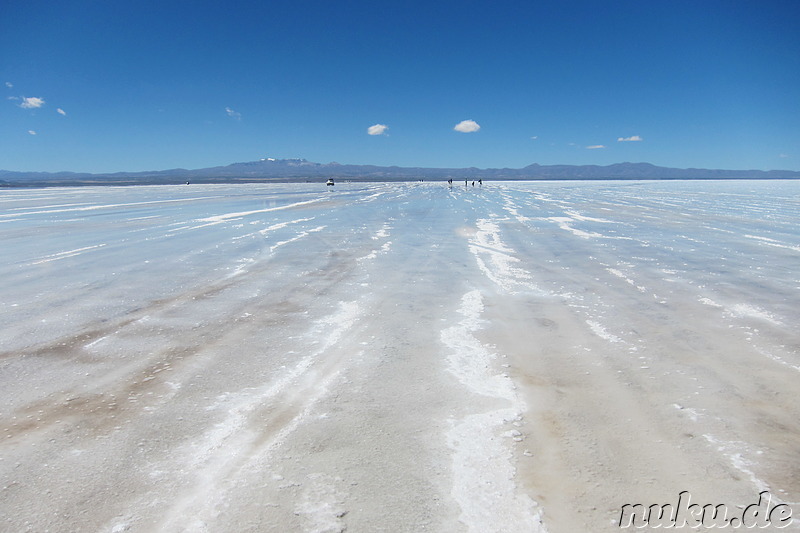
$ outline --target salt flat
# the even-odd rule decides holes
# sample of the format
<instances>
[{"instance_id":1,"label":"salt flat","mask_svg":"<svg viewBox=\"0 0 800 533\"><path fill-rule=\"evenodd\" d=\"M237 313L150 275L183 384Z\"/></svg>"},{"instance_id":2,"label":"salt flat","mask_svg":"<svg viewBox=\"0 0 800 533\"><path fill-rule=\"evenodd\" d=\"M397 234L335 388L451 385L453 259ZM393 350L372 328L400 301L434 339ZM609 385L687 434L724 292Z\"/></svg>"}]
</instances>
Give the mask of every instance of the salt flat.
<instances>
[{"instance_id":1,"label":"salt flat","mask_svg":"<svg viewBox=\"0 0 800 533\"><path fill-rule=\"evenodd\" d=\"M743 508L765 491L800 514L800 183L794 181L717 181L713 182L491 182L478 186L440 183L354 184L212 185L5 190L0 197L0 309L0 531L445 531L616 531L623 504L664 504L688 490L694 502Z\"/></svg>"}]
</instances>

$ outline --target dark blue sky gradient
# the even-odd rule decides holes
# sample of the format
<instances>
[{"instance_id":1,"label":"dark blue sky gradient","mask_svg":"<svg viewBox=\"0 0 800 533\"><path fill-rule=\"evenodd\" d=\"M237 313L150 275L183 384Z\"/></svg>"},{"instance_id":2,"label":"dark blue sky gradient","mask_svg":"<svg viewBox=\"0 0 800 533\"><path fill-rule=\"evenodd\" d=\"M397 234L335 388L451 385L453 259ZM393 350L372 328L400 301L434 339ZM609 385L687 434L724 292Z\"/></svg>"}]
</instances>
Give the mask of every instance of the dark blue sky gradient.
<instances>
[{"instance_id":1,"label":"dark blue sky gradient","mask_svg":"<svg viewBox=\"0 0 800 533\"><path fill-rule=\"evenodd\" d=\"M6 0L0 20L0 85L5 94L0 109L0 169L15 170L129 171L178 167L195 168L268 157L303 157L313 161L435 167L519 167L531 164L608 164L625 161L646 161L665 166L746 169L800 169L800 34L797 30L800 1L726 1L392 2L115 2ZM454 125L470 118L482 127L475 133L456 133ZM377 123L389 126L384 135L367 136L367 128ZM23 98L43 98L41 107L22 108ZM642 141L617 141L637 135Z\"/></svg>"}]
</instances>

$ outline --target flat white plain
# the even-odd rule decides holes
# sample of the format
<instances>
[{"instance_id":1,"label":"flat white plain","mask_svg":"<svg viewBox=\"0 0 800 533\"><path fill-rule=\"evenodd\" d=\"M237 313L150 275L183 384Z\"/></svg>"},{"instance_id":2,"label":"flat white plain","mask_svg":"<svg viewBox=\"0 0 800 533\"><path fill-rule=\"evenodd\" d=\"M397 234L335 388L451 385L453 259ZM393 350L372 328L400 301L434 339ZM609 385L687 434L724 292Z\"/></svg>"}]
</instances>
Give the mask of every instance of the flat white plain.
<instances>
[{"instance_id":1,"label":"flat white plain","mask_svg":"<svg viewBox=\"0 0 800 533\"><path fill-rule=\"evenodd\" d=\"M479 187L434 183L294 184L7 189L0 198L2 353L0 360L0 529L95 531L612 531L622 504L671 502L684 489L697 501L747 505L765 487L785 503L800 501L796 454L800 437L800 407L796 403L800 365L800 183L793 181L717 181L709 182L488 182Z\"/></svg>"}]
</instances>

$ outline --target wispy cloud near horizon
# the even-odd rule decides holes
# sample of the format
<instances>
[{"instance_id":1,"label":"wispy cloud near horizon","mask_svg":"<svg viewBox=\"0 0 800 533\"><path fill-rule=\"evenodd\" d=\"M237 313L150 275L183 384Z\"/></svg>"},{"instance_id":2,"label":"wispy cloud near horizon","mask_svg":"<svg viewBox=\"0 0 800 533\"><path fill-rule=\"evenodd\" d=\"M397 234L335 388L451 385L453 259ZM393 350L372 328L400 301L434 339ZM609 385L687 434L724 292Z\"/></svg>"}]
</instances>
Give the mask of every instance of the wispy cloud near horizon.
<instances>
[{"instance_id":1,"label":"wispy cloud near horizon","mask_svg":"<svg viewBox=\"0 0 800 533\"><path fill-rule=\"evenodd\" d=\"M586 149L603 149L607 147L604 145L589 145L591 146L586 146Z\"/></svg>"},{"instance_id":2,"label":"wispy cloud near horizon","mask_svg":"<svg viewBox=\"0 0 800 533\"><path fill-rule=\"evenodd\" d=\"M60 108L56 108L58 109L56 110L60 115L65 116L68 114L62 109Z\"/></svg>"},{"instance_id":3,"label":"wispy cloud near horizon","mask_svg":"<svg viewBox=\"0 0 800 533\"><path fill-rule=\"evenodd\" d=\"M228 116L237 120L241 120L241 113L238 112L229 107L226 106L225 109L226 113Z\"/></svg>"},{"instance_id":4,"label":"wispy cloud near horizon","mask_svg":"<svg viewBox=\"0 0 800 533\"><path fill-rule=\"evenodd\" d=\"M634 135L626 138L620 137L616 140L619 142L632 142L643 141L642 137L638 135Z\"/></svg>"}]
</instances>

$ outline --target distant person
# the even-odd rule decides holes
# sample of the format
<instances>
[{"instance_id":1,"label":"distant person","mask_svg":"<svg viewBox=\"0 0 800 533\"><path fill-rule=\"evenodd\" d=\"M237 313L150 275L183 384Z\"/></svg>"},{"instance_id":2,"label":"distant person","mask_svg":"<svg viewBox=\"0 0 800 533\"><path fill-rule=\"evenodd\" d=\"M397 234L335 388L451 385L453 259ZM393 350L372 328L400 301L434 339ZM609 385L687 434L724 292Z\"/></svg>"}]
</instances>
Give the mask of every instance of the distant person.
<instances>
[{"instance_id":1,"label":"distant person","mask_svg":"<svg viewBox=\"0 0 800 533\"><path fill-rule=\"evenodd\" d=\"M475 186L475 182L473 179L472 184L473 188Z\"/></svg>"},{"instance_id":2,"label":"distant person","mask_svg":"<svg viewBox=\"0 0 800 533\"><path fill-rule=\"evenodd\" d=\"M482 186L482 179L480 179L478 180L479 186Z\"/></svg>"}]
</instances>

